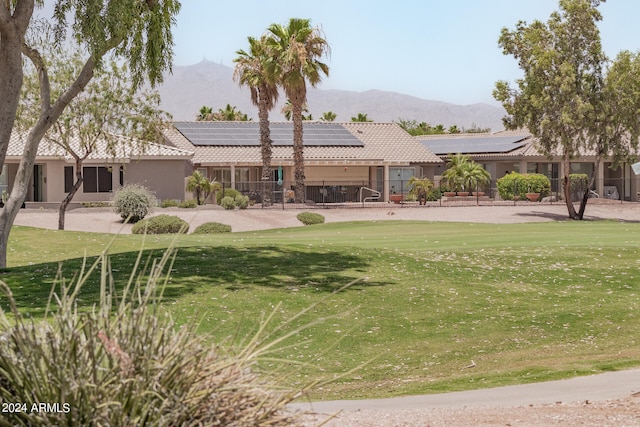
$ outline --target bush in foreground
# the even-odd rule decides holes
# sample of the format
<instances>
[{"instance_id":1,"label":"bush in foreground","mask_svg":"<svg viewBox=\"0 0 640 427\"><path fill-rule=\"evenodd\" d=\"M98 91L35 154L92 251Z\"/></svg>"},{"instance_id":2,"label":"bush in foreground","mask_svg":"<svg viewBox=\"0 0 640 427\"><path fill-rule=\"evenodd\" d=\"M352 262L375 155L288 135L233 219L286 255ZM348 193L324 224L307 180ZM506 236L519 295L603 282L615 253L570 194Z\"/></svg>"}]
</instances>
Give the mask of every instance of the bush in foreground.
<instances>
[{"instance_id":1,"label":"bush in foreground","mask_svg":"<svg viewBox=\"0 0 640 427\"><path fill-rule=\"evenodd\" d=\"M112 202L115 212L119 214L124 221L128 221L134 223L139 221L146 217L152 210L156 202L155 194L145 187L138 184L128 184L115 191Z\"/></svg>"},{"instance_id":2,"label":"bush in foreground","mask_svg":"<svg viewBox=\"0 0 640 427\"><path fill-rule=\"evenodd\" d=\"M146 219L135 224L132 229L132 234L166 234L187 233L189 226L187 222L176 216L162 214Z\"/></svg>"},{"instance_id":3,"label":"bush in foreground","mask_svg":"<svg viewBox=\"0 0 640 427\"><path fill-rule=\"evenodd\" d=\"M209 223L204 223L197 227L193 232L193 234L207 234L226 233L232 231L232 226L216 222L207 222Z\"/></svg>"},{"instance_id":4,"label":"bush in foreground","mask_svg":"<svg viewBox=\"0 0 640 427\"><path fill-rule=\"evenodd\" d=\"M259 334L245 347L232 352L208 345L194 332L197 322L179 327L157 308L176 252L169 250L147 271L133 272L128 283L115 283L109 268L111 264L105 253L72 283L57 278L58 293L51 292L56 305L47 305L44 321L36 322L23 318L7 285L0 281L0 291L8 297L10 314L0 309L0 402L20 404L20 410L4 411L0 424L28 426L93 425L125 426L132 425L182 426L288 426L301 424L284 409L299 393L277 391L275 384L256 374L253 368L259 356L272 348ZM94 271L101 271L99 305L88 310L77 310L77 295ZM58 404L50 411L33 411L40 403Z\"/></svg>"},{"instance_id":5,"label":"bush in foreground","mask_svg":"<svg viewBox=\"0 0 640 427\"><path fill-rule=\"evenodd\" d=\"M305 225L309 225L320 224L324 223L325 219L322 215L316 213L308 212L303 212L297 215L297 219L303 223Z\"/></svg>"}]
</instances>

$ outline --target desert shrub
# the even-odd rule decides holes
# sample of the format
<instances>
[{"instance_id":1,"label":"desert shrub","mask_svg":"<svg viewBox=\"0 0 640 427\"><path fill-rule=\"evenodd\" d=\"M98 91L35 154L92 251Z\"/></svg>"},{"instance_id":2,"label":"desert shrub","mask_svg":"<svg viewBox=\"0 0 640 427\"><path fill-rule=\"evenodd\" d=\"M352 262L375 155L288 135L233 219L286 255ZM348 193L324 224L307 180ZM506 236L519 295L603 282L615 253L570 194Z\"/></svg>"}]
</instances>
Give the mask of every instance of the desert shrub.
<instances>
[{"instance_id":1,"label":"desert shrub","mask_svg":"<svg viewBox=\"0 0 640 427\"><path fill-rule=\"evenodd\" d=\"M249 205L249 197L241 194L235 197L234 201L236 206L240 209L246 209Z\"/></svg>"},{"instance_id":2,"label":"desert shrub","mask_svg":"<svg viewBox=\"0 0 640 427\"><path fill-rule=\"evenodd\" d=\"M174 199L166 199L161 201L161 205L159 205L163 208L173 207L177 207L179 204L180 203L176 200Z\"/></svg>"},{"instance_id":3,"label":"desert shrub","mask_svg":"<svg viewBox=\"0 0 640 427\"><path fill-rule=\"evenodd\" d=\"M303 212L297 215L297 219L303 223L305 225L309 225L320 224L324 223L325 219L322 215L316 213L310 212Z\"/></svg>"},{"instance_id":4,"label":"desert shrub","mask_svg":"<svg viewBox=\"0 0 640 427\"><path fill-rule=\"evenodd\" d=\"M197 200L195 199L188 199L190 200L185 200L180 203L179 206L181 208L196 208L197 206Z\"/></svg>"},{"instance_id":5,"label":"desert shrub","mask_svg":"<svg viewBox=\"0 0 640 427\"><path fill-rule=\"evenodd\" d=\"M189 227L188 223L176 216L162 214L140 221L132 227L132 234L167 234L186 233Z\"/></svg>"},{"instance_id":6,"label":"desert shrub","mask_svg":"<svg viewBox=\"0 0 640 427\"><path fill-rule=\"evenodd\" d=\"M234 201L237 196L241 194L240 192L232 188L225 188L224 191L217 191L216 194L216 201L218 205L221 205L221 200L225 197L231 197Z\"/></svg>"},{"instance_id":7,"label":"desert shrub","mask_svg":"<svg viewBox=\"0 0 640 427\"><path fill-rule=\"evenodd\" d=\"M193 232L193 234L210 234L232 232L232 226L216 222L207 222L209 223L204 223L197 227Z\"/></svg>"},{"instance_id":8,"label":"desert shrub","mask_svg":"<svg viewBox=\"0 0 640 427\"><path fill-rule=\"evenodd\" d=\"M141 220L151 212L156 203L155 194L145 187L138 184L128 184L116 190L113 196L113 206L116 213L120 214L123 220L135 223Z\"/></svg>"},{"instance_id":9,"label":"desert shrub","mask_svg":"<svg viewBox=\"0 0 640 427\"><path fill-rule=\"evenodd\" d=\"M443 190L439 187L434 187L427 192L426 199L428 201L435 201L439 200L442 196L442 194Z\"/></svg>"},{"instance_id":10,"label":"desert shrub","mask_svg":"<svg viewBox=\"0 0 640 427\"><path fill-rule=\"evenodd\" d=\"M222 207L227 210L232 210L236 207L234 198L233 198L229 196L224 196L221 200L219 204Z\"/></svg>"},{"instance_id":11,"label":"desert shrub","mask_svg":"<svg viewBox=\"0 0 640 427\"><path fill-rule=\"evenodd\" d=\"M208 425L217 426L279 426L302 425L285 406L301 394L283 390L264 376L258 376L253 367L261 355L273 350L267 334L257 335L245 347L230 351L206 343L206 338L196 335L197 322L178 325L158 308L175 252L168 250L148 271L132 271L131 278L121 283L111 273L111 262L104 253L91 265L70 282L57 278L55 288L55 304L46 306L45 320L35 322L22 316L7 284L0 282L0 291L10 307L10 313L0 310L0 402L20 402L27 411L2 413L3 425L39 426L86 425L118 426L135 425L182 426ZM99 282L99 305L87 310L77 310L79 301L76 297L84 284ZM57 411L31 411L41 402L60 404Z\"/></svg>"}]
</instances>

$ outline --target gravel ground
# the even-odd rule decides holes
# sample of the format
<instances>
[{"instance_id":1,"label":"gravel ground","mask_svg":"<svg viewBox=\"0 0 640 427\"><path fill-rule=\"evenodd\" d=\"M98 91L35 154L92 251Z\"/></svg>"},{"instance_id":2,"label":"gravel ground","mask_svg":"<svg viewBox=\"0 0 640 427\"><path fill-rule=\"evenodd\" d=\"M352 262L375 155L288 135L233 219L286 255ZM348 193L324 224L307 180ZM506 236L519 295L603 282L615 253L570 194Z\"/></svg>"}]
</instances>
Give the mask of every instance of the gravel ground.
<instances>
[{"instance_id":1,"label":"gravel ground","mask_svg":"<svg viewBox=\"0 0 640 427\"><path fill-rule=\"evenodd\" d=\"M395 399L332 402L292 405L293 410L313 411L315 415L306 416L306 425L312 426L325 421L328 427L433 426L640 426L640 370L612 373L555 382L478 391L429 396L417 396ZM343 208L315 210L325 216L326 222L365 220L416 220L491 223L514 223L559 221L568 220L565 204L521 203L517 205L489 206L405 207L394 204L356 209ZM214 221L231 225L234 232L301 226L296 217L300 210L259 209L255 208L242 211L227 211L210 206L192 210L172 208L156 210L153 215L164 213L178 216L190 223L191 230L205 222ZM66 230L130 234L131 225L123 225L116 214L107 208L87 208L68 211L66 218ZM605 219L629 222L640 222L640 204L597 200L588 205L585 220L600 220ZM57 228L58 213L54 210L23 209L17 216L15 224L53 229ZM558 392L564 389L571 390L567 395ZM337 414L334 419L327 420L333 414Z\"/></svg>"}]
</instances>

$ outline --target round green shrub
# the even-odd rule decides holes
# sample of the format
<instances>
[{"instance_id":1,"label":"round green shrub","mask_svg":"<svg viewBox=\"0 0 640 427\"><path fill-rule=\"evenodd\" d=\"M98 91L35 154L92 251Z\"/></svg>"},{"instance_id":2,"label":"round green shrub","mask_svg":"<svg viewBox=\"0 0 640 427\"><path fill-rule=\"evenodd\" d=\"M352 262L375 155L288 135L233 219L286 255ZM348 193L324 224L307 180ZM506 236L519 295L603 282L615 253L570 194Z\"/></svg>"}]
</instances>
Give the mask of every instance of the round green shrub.
<instances>
[{"instance_id":1,"label":"round green shrub","mask_svg":"<svg viewBox=\"0 0 640 427\"><path fill-rule=\"evenodd\" d=\"M235 197L235 205L240 209L246 209L249 205L249 197L241 194Z\"/></svg>"},{"instance_id":2,"label":"round green shrub","mask_svg":"<svg viewBox=\"0 0 640 427\"><path fill-rule=\"evenodd\" d=\"M128 221L134 223L140 221L151 212L156 203L155 194L145 187L138 184L128 184L116 190L112 200L115 212L119 214L124 221Z\"/></svg>"},{"instance_id":3,"label":"round green shrub","mask_svg":"<svg viewBox=\"0 0 640 427\"><path fill-rule=\"evenodd\" d=\"M226 233L232 231L232 226L216 222L207 222L209 223L204 223L197 227L193 232L193 234L207 234Z\"/></svg>"},{"instance_id":4,"label":"round green shrub","mask_svg":"<svg viewBox=\"0 0 640 427\"><path fill-rule=\"evenodd\" d=\"M542 174L521 174L516 172L512 172L497 180L497 186L500 197L504 200L514 200L514 195L518 196L519 200L526 200L526 193L540 193L541 198L550 195L550 182L549 178Z\"/></svg>"},{"instance_id":5,"label":"round green shrub","mask_svg":"<svg viewBox=\"0 0 640 427\"><path fill-rule=\"evenodd\" d=\"M221 205L221 200L225 197L231 197L234 201L237 196L242 194L240 192L232 188L226 188L225 187L224 192L220 191L216 192L216 201L218 205Z\"/></svg>"},{"instance_id":6,"label":"round green shrub","mask_svg":"<svg viewBox=\"0 0 640 427\"><path fill-rule=\"evenodd\" d=\"M143 220L134 225L132 229L132 234L168 234L187 233L189 226L187 222L176 216L166 215L163 214Z\"/></svg>"},{"instance_id":7,"label":"round green shrub","mask_svg":"<svg viewBox=\"0 0 640 427\"><path fill-rule=\"evenodd\" d=\"M229 196L224 196L221 200L219 204L221 206L225 209L227 210L231 210L235 209L235 199Z\"/></svg>"},{"instance_id":8,"label":"round green shrub","mask_svg":"<svg viewBox=\"0 0 640 427\"><path fill-rule=\"evenodd\" d=\"M195 199L188 199L190 200L185 200L180 203L179 206L181 208L196 208L197 206L197 200Z\"/></svg>"},{"instance_id":9,"label":"round green shrub","mask_svg":"<svg viewBox=\"0 0 640 427\"><path fill-rule=\"evenodd\" d=\"M306 225L322 224L325 220L324 216L321 215L316 213L308 212L303 212L297 215L297 219Z\"/></svg>"},{"instance_id":10,"label":"round green shrub","mask_svg":"<svg viewBox=\"0 0 640 427\"><path fill-rule=\"evenodd\" d=\"M540 193L540 198L545 197L549 195L551 187L549 178L542 174L536 173L531 174L525 174L525 185L528 193Z\"/></svg>"}]
</instances>

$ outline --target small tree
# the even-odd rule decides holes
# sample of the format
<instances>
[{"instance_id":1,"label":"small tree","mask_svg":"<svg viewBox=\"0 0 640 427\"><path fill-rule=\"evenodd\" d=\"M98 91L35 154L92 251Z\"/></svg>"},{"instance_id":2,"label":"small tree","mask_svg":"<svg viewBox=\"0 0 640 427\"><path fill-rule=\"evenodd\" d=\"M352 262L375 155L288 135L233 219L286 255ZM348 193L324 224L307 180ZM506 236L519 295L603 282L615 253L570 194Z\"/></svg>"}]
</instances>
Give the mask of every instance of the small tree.
<instances>
[{"instance_id":1,"label":"small tree","mask_svg":"<svg viewBox=\"0 0 640 427\"><path fill-rule=\"evenodd\" d=\"M122 147L134 147L138 150L144 150L145 139L153 139L157 129L171 116L159 110L160 97L157 91L140 91L132 90L132 82L126 65L120 65L111 60L107 66L96 71L93 79L81 93L72 100L67 108L44 136L45 141L61 148L74 159L75 180L59 207L58 230L64 230L66 210L83 183L83 162L96 151L99 144L104 144L105 154L113 159L122 154ZM61 89L70 85L82 66L81 56L54 45L49 44L40 48L48 54L47 66L52 73L51 84L52 91L57 94ZM23 87L23 95L20 106L17 127L25 131L34 125L39 114L39 94L38 75L32 67L27 69Z\"/></svg>"}]
</instances>

